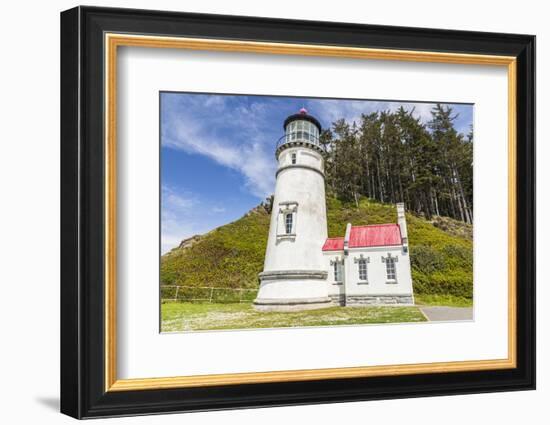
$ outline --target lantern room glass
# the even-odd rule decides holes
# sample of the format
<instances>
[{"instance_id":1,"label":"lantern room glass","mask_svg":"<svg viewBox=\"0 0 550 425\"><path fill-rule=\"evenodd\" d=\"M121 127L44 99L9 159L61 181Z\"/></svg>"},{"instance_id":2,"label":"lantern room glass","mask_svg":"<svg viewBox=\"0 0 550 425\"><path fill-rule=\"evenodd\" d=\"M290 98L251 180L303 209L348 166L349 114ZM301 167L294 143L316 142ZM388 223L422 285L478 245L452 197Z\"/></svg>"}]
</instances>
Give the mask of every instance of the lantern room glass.
<instances>
[{"instance_id":1,"label":"lantern room glass","mask_svg":"<svg viewBox=\"0 0 550 425\"><path fill-rule=\"evenodd\" d=\"M306 120L296 120L291 122L286 126L285 135L285 142L304 141L317 145L319 145L319 131L317 126L310 122Z\"/></svg>"}]
</instances>

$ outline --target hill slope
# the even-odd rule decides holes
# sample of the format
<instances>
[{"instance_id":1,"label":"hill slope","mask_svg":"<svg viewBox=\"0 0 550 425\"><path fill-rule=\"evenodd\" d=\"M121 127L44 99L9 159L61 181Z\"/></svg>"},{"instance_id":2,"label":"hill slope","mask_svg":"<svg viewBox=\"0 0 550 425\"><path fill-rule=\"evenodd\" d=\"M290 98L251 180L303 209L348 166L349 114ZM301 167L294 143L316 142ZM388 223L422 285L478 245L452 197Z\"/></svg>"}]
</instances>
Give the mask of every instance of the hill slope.
<instances>
[{"instance_id":1,"label":"hill slope","mask_svg":"<svg viewBox=\"0 0 550 425\"><path fill-rule=\"evenodd\" d=\"M222 288L248 288L246 299L253 299L258 285L257 274L262 271L269 226L269 214L261 205L236 221L220 227L206 234L188 239L179 246L163 256L161 260L161 285L182 285L198 289L193 293L181 293L182 297L208 298L200 287L211 286ZM436 296L449 296L472 299L472 226L444 217L438 217L432 221L407 213L408 228L415 295ZM343 236L347 222L357 225L397 222L395 206L376 202L365 198L361 199L358 207L353 203L345 203L329 195L327 201L328 237ZM175 298L173 290L167 287L162 290L164 298Z\"/></svg>"}]
</instances>

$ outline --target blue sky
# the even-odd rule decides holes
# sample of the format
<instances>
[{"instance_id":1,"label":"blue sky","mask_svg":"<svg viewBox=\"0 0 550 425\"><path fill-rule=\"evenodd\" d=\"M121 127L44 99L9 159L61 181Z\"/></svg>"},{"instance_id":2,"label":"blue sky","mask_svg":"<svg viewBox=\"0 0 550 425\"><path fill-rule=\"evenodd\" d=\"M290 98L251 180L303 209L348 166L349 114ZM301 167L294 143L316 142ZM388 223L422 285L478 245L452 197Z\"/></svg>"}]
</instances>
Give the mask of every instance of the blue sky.
<instances>
[{"instance_id":1,"label":"blue sky","mask_svg":"<svg viewBox=\"0 0 550 425\"><path fill-rule=\"evenodd\" d=\"M386 110L396 110L402 105L426 123L431 118L430 111L435 104L428 103L302 98L288 97L233 95L217 95L162 92L161 97L161 247L163 253L178 245L182 240L195 234L201 234L239 218L274 191L276 164L274 154L276 140L282 136L284 119L304 107L326 128L337 119L344 118L350 122L357 121L362 113ZM459 132L467 133L473 121L473 105L452 104L453 109L458 115L455 125Z\"/></svg>"}]
</instances>

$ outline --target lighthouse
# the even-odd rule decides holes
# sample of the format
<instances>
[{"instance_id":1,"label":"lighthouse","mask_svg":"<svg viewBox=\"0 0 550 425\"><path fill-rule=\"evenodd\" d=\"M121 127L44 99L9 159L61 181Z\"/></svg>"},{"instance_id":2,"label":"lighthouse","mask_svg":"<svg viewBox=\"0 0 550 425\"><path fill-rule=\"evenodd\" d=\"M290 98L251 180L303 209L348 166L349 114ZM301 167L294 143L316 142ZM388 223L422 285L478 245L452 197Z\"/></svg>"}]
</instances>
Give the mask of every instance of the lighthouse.
<instances>
[{"instance_id":1,"label":"lighthouse","mask_svg":"<svg viewBox=\"0 0 550 425\"><path fill-rule=\"evenodd\" d=\"M358 225L346 224L344 236L327 238L327 223L325 189L325 151L319 140L321 124L303 108L296 114L291 115L283 122L284 134L277 143L275 153L278 165L276 173L276 183L263 271L259 274L260 286L253 306L260 311L294 311L335 306L393 305L397 306L414 305L414 301L405 206L401 203L396 204L397 220L393 223Z\"/></svg>"},{"instance_id":2,"label":"lighthouse","mask_svg":"<svg viewBox=\"0 0 550 425\"><path fill-rule=\"evenodd\" d=\"M288 116L283 124L284 134L277 143L275 153L278 164L274 197L272 207L270 226L263 271L259 274L260 286L254 305L256 309L268 311L287 311L322 308L331 306L327 282L328 273L322 249L327 237L327 227L324 166L324 149L319 140L322 125L303 107L298 113Z\"/></svg>"}]
</instances>

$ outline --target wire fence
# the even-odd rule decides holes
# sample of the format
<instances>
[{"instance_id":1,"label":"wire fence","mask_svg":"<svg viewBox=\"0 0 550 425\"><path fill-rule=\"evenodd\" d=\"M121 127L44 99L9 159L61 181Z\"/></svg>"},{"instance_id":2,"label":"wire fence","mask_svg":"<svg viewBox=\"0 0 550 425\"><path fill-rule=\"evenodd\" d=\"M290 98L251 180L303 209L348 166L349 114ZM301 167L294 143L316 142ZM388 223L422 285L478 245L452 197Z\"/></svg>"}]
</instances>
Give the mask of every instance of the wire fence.
<instances>
[{"instance_id":1,"label":"wire fence","mask_svg":"<svg viewBox=\"0 0 550 425\"><path fill-rule=\"evenodd\" d=\"M258 289L240 288L204 287L197 287L178 285L161 285L161 302L183 302L206 303L250 303L255 299Z\"/></svg>"}]
</instances>

